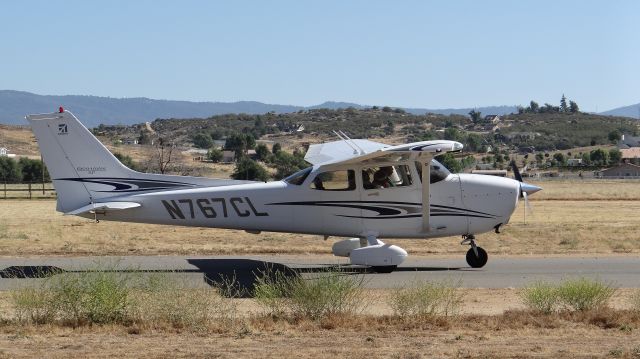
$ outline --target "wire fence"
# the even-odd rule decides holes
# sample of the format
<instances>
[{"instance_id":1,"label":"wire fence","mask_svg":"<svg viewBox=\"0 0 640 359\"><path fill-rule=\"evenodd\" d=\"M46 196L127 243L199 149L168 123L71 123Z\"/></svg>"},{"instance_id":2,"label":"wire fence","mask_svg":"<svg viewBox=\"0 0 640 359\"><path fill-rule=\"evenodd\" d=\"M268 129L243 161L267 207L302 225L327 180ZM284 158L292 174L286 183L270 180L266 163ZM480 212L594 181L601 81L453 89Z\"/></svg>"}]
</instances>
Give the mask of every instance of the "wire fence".
<instances>
[{"instance_id":1,"label":"wire fence","mask_svg":"<svg viewBox=\"0 0 640 359\"><path fill-rule=\"evenodd\" d=\"M12 182L2 182L0 189L1 199L56 199L56 193L51 182L22 182L18 183Z\"/></svg>"}]
</instances>

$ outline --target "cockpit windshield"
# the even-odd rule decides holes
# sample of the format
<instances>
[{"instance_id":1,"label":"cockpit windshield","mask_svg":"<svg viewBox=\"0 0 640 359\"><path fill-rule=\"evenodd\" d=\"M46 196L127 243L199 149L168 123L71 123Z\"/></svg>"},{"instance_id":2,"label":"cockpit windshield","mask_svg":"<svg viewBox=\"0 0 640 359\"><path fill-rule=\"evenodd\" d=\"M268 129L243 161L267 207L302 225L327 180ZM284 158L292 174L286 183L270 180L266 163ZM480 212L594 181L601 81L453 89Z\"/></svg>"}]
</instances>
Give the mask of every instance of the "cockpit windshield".
<instances>
[{"instance_id":1,"label":"cockpit windshield","mask_svg":"<svg viewBox=\"0 0 640 359\"><path fill-rule=\"evenodd\" d=\"M430 166L430 183L432 184L443 180L447 178L451 173L446 167L436 160L432 158ZM421 180L422 172L422 167L419 162L416 162L416 166Z\"/></svg>"},{"instance_id":2,"label":"cockpit windshield","mask_svg":"<svg viewBox=\"0 0 640 359\"><path fill-rule=\"evenodd\" d=\"M295 173L284 179L285 182L290 184L297 185L301 185L305 180L311 171L313 167L309 167L307 168L302 170Z\"/></svg>"}]
</instances>

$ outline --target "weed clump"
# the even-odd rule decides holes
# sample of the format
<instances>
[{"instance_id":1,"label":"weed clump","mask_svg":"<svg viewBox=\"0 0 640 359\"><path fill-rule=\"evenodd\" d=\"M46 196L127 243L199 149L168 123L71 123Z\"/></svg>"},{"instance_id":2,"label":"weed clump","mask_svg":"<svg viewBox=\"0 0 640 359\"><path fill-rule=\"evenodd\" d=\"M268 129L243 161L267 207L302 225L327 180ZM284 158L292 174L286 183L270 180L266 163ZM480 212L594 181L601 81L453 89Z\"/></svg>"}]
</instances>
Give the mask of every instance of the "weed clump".
<instances>
[{"instance_id":1,"label":"weed clump","mask_svg":"<svg viewBox=\"0 0 640 359\"><path fill-rule=\"evenodd\" d=\"M418 316L450 316L458 314L461 305L463 300L463 292L459 290L460 282L443 281L439 282L427 282L419 281L408 287L402 288L393 293L390 299L390 305L395 314L401 317Z\"/></svg>"},{"instance_id":2,"label":"weed clump","mask_svg":"<svg viewBox=\"0 0 640 359\"><path fill-rule=\"evenodd\" d=\"M554 285L544 282L537 282L522 289L520 295L523 302L530 310L547 314L563 310L574 311L587 311L601 308L606 306L608 302L617 289L611 284L596 280L584 278L566 280L558 285Z\"/></svg>"},{"instance_id":3,"label":"weed clump","mask_svg":"<svg viewBox=\"0 0 640 359\"><path fill-rule=\"evenodd\" d=\"M183 281L164 274L134 273L120 273L108 270L95 270L86 272L57 274L39 285L22 288L10 292L16 319L20 322L32 324L56 324L74 326L97 324L111 324L161 326L199 330L217 325L230 325L236 317L236 305L230 300L221 296L217 288L187 288Z\"/></svg>"},{"instance_id":4,"label":"weed clump","mask_svg":"<svg viewBox=\"0 0 640 359\"><path fill-rule=\"evenodd\" d=\"M543 281L539 281L522 289L519 293L520 298L527 307L534 311L549 314L558 310L560 303L558 293L558 287Z\"/></svg>"},{"instance_id":5,"label":"weed clump","mask_svg":"<svg viewBox=\"0 0 640 359\"><path fill-rule=\"evenodd\" d=\"M254 296L258 303L265 309L267 314L273 317L282 317L291 316L295 318L308 318L317 321L338 314L358 314L365 308L367 303L364 299L363 292L363 277L345 274L330 269L313 278L305 279L298 275L287 275L278 271L271 273L269 271L262 273L258 276L254 292Z\"/></svg>"}]
</instances>

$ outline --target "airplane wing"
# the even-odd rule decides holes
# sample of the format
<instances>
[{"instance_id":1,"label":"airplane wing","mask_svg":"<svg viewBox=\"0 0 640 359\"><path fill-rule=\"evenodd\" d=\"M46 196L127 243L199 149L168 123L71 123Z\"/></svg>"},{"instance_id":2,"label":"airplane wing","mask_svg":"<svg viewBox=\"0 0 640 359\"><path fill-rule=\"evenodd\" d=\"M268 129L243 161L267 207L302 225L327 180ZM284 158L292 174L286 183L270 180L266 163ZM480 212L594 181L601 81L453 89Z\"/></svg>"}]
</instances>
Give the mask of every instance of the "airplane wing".
<instances>
[{"instance_id":1,"label":"airplane wing","mask_svg":"<svg viewBox=\"0 0 640 359\"><path fill-rule=\"evenodd\" d=\"M460 152L464 146L460 143L455 141L441 140L416 142L397 146L393 146L366 140L354 140L341 137L341 141L337 141L311 146L308 151L305 160L315 165L328 168L335 166L347 164L366 164L380 162L392 162L410 159L418 161L422 167L422 206L423 232L431 231L430 224L430 164L434 156L448 152Z\"/></svg>"},{"instance_id":2,"label":"airplane wing","mask_svg":"<svg viewBox=\"0 0 640 359\"><path fill-rule=\"evenodd\" d=\"M347 139L339 141L335 141L321 144L311 145L305 157L306 161L314 165L328 166L333 165L380 162L385 161L394 161L406 156L422 157L428 154L432 156L449 152L458 152L462 150L463 146L461 143L453 141L443 140L417 142L395 146L388 145L381 143L359 139Z\"/></svg>"}]
</instances>

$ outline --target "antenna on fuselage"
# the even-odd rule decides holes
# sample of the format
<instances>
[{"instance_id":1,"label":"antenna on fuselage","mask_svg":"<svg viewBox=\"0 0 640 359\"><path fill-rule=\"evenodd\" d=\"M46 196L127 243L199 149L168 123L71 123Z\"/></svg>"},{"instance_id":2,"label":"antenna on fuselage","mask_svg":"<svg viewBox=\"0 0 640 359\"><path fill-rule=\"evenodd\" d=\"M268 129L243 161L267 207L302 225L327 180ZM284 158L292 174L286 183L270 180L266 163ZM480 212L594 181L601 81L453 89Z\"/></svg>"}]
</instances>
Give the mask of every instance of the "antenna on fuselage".
<instances>
[{"instance_id":1,"label":"antenna on fuselage","mask_svg":"<svg viewBox=\"0 0 640 359\"><path fill-rule=\"evenodd\" d=\"M338 130L339 134L343 136L340 137L342 138L348 143L350 142L352 146L350 147L354 148L354 153L355 155L358 151L361 155L365 154L365 152L362 148L358 146L356 142L353 140L341 130Z\"/></svg>"},{"instance_id":2,"label":"antenna on fuselage","mask_svg":"<svg viewBox=\"0 0 640 359\"><path fill-rule=\"evenodd\" d=\"M333 133L343 141L351 148L352 148L354 152L352 153L357 154L359 153L358 149L359 149L348 136L341 131L337 132L334 130L332 130ZM360 148L360 153L363 153L361 149ZM348 141L351 140L351 143Z\"/></svg>"}]
</instances>

